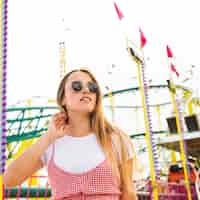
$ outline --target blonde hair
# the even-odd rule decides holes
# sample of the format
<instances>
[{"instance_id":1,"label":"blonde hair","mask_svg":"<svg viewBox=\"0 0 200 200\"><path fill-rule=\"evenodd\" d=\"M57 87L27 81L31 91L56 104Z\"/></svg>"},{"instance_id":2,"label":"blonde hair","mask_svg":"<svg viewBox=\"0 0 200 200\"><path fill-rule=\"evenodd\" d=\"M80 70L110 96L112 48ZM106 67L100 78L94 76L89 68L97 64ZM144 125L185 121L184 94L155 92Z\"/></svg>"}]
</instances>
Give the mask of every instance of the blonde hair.
<instances>
[{"instance_id":1,"label":"blonde hair","mask_svg":"<svg viewBox=\"0 0 200 200\"><path fill-rule=\"evenodd\" d=\"M64 76L59 85L57 93L57 103L60 108L65 110L67 113L67 109L62 105L62 103L64 96L64 91L67 80L72 73L80 71L85 73L89 75L93 81L97 84L99 90L97 94L96 106L93 112L91 113L90 118L91 129L95 132L98 141L109 160L114 174L119 178L121 190L125 190L131 193L132 188L132 184L126 174L128 174L127 173L123 164L124 163L128 160L128 156L125 143L122 141L124 141L122 137L127 134L122 132L122 131L115 127L108 121L104 115L103 111L102 100L102 94L98 83L96 79L92 73L87 69L83 68L80 69L71 71ZM117 158L116 154L114 151L112 143L112 138L110 138L114 135L118 137L119 144L120 145L121 153L120 151L121 162Z\"/></svg>"}]
</instances>

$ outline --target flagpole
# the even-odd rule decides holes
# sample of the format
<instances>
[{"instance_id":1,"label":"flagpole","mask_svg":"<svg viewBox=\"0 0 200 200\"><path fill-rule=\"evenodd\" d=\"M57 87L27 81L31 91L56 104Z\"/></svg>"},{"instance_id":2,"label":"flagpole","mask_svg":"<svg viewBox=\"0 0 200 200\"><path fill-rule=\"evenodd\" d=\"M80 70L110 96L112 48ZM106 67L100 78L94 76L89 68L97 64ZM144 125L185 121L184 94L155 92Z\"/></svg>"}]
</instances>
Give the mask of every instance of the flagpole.
<instances>
[{"instance_id":1,"label":"flagpole","mask_svg":"<svg viewBox=\"0 0 200 200\"><path fill-rule=\"evenodd\" d=\"M150 153L152 158L151 168L152 172L151 172L153 180L152 178L153 194L154 199L159 198L157 181L159 178L158 160L158 156L157 152L156 143L154 136L152 127L152 123L150 111L150 108L148 100L148 90L146 78L145 67L145 58L143 48L146 44L147 41L141 28L139 26L140 38L140 50L142 53L142 59L143 61L141 67L141 75L143 83L143 88L145 104L144 117L146 114L146 119L148 123L148 124L145 125L148 126L149 131L147 131L145 137L147 138L147 142L149 146Z\"/></svg>"},{"instance_id":2,"label":"flagpole","mask_svg":"<svg viewBox=\"0 0 200 200\"><path fill-rule=\"evenodd\" d=\"M184 133L183 124L181 118L182 117L181 115L179 106L178 106L180 102L179 101L176 97L176 87L173 82L173 79L172 74L170 69L169 78L169 86L172 103L174 109L176 122L178 135L179 135L179 142L181 158L183 166L184 173L185 183L187 194L188 200L192 200L192 196L191 194L189 178L187 164L187 159L186 155L187 155L186 149L186 145L183 136L183 131ZM168 58L173 56L170 50L170 54L169 52L169 48L167 45L167 48ZM168 65L172 64L171 63L170 64L168 59Z\"/></svg>"},{"instance_id":3,"label":"flagpole","mask_svg":"<svg viewBox=\"0 0 200 200\"><path fill-rule=\"evenodd\" d=\"M153 140L153 135L151 119L150 115L150 111L148 101L147 85L146 84L144 69L145 62L138 57L132 54L134 53L131 48L128 47L128 38L125 33L124 33L127 43L127 48L129 53L134 61L136 62L138 71L138 77L140 88L142 103L145 125L146 132L145 137L146 139L149 156L150 166L150 173L152 184L153 194L153 198L154 200L158 200L159 199L157 183L156 181L158 176L156 169L155 170L157 164L156 153L156 149L155 151L156 146ZM117 6L115 2L114 3L115 9L117 13L119 20L120 20L124 17L123 14ZM141 47L145 46L146 40L146 39L143 34ZM131 41L131 42L140 52L143 48L139 48ZM141 28L140 30L139 28L140 34L142 34ZM144 54L143 57L144 59Z\"/></svg>"},{"instance_id":4,"label":"flagpole","mask_svg":"<svg viewBox=\"0 0 200 200\"><path fill-rule=\"evenodd\" d=\"M156 159L155 156L156 156L155 145L152 136L152 130L150 114L148 102L147 87L145 80L144 73L144 68L145 62L139 58L135 55L134 56L131 48L128 48L129 53L134 61L136 62L137 66L139 86L140 88L140 92L142 100L142 104L144 117L145 127L145 138L147 143L147 147L149 156L150 168L150 174L152 185L153 194L153 198L154 200L158 200L159 198L158 192L157 181L158 174L156 174L156 165L158 164Z\"/></svg>"},{"instance_id":5,"label":"flagpole","mask_svg":"<svg viewBox=\"0 0 200 200\"><path fill-rule=\"evenodd\" d=\"M60 63L59 68L60 66L60 79L62 79L65 75L67 71L66 60L66 49L65 42L60 42L59 45L59 51Z\"/></svg>"},{"instance_id":6,"label":"flagpole","mask_svg":"<svg viewBox=\"0 0 200 200\"><path fill-rule=\"evenodd\" d=\"M6 160L6 121L7 123L6 116L6 110L7 86L7 58L7 30L8 18L7 20L8 12L8 1L6 0L0 0L0 7L2 12L0 14L0 41L0 45L2 48L0 55L0 72L1 86L1 90L0 95L1 93L0 104L0 108L1 112L0 121L0 199L4 199L4 191L3 178L3 174L5 170Z\"/></svg>"}]
</instances>

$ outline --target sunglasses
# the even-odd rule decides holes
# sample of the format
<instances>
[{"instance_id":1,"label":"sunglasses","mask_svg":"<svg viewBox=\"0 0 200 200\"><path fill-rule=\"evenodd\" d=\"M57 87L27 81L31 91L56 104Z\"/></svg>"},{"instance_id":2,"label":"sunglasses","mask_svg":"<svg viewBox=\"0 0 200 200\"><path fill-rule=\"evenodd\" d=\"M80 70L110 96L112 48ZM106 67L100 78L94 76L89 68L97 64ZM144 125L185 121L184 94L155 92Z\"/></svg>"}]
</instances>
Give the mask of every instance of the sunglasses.
<instances>
[{"instance_id":1,"label":"sunglasses","mask_svg":"<svg viewBox=\"0 0 200 200\"><path fill-rule=\"evenodd\" d=\"M78 92L82 90L84 86L83 87L83 82L79 81L72 81L71 85L72 89L76 92ZM89 92L94 93L98 93L99 90L97 84L93 82L89 82L87 83L87 87L89 91Z\"/></svg>"}]
</instances>

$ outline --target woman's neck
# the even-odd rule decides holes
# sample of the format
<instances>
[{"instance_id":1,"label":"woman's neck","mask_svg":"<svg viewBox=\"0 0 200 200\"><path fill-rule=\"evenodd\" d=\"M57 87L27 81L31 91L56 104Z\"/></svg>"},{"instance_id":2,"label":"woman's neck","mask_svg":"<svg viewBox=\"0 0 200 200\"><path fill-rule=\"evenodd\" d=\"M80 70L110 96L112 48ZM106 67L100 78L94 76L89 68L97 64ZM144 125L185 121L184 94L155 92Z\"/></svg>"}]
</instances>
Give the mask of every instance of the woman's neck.
<instances>
[{"instance_id":1,"label":"woman's neck","mask_svg":"<svg viewBox=\"0 0 200 200\"><path fill-rule=\"evenodd\" d=\"M90 120L88 116L82 115L70 115L69 117L69 121L71 133L69 133L73 136L79 137L89 135L87 134L91 134L92 130L90 126Z\"/></svg>"}]
</instances>

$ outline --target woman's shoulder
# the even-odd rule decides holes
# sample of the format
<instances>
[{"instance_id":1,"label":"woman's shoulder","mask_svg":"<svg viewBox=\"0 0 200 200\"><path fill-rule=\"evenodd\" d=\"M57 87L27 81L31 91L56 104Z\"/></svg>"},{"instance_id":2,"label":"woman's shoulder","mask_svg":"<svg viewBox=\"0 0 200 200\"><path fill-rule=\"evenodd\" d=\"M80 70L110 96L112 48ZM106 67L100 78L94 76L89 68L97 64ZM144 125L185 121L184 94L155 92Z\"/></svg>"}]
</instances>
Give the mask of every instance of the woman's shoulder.
<instances>
[{"instance_id":1,"label":"woman's shoulder","mask_svg":"<svg viewBox=\"0 0 200 200\"><path fill-rule=\"evenodd\" d=\"M66 138L62 137L63 138L60 138L56 140L48 146L44 152L41 157L41 159L44 165L47 165L50 160L55 149L56 147L56 149L59 148L63 148L65 146L65 142Z\"/></svg>"}]
</instances>

